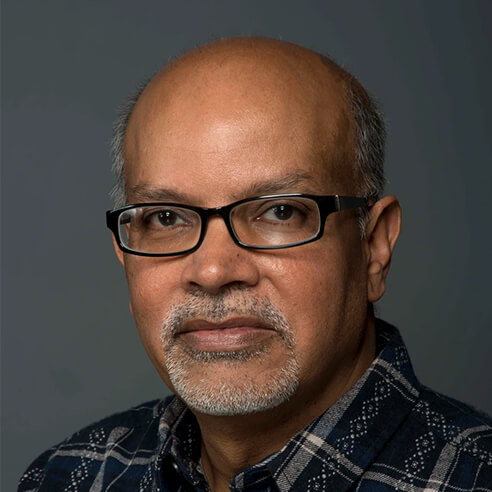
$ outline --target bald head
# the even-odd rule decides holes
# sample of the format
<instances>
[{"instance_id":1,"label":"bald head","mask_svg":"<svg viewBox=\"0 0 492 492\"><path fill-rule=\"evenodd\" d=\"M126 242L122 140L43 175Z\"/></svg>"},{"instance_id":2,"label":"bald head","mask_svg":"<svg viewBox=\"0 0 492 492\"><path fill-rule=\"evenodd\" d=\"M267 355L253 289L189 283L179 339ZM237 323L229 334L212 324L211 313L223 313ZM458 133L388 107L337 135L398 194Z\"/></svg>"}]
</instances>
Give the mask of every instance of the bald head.
<instances>
[{"instance_id":1,"label":"bald head","mask_svg":"<svg viewBox=\"0 0 492 492\"><path fill-rule=\"evenodd\" d=\"M309 148L312 165L324 165L326 180L337 183L339 193L377 195L381 192L384 130L376 110L363 88L353 77L332 61L308 49L286 42L261 38L236 38L211 43L184 54L160 71L133 99L117 124L113 147L114 167L119 179L114 196L117 206L126 201L126 187L133 160L145 157L145 149L151 146L181 146L183 150L202 152L227 152L233 138L235 147L241 145L237 130L233 136L231 129L241 123L241 132L245 135L244 146L251 146L255 138L270 138L272 146L281 145L280 135L298 147Z\"/></svg>"},{"instance_id":2,"label":"bald head","mask_svg":"<svg viewBox=\"0 0 492 492\"><path fill-rule=\"evenodd\" d=\"M252 90L257 94L264 94L269 99L276 93L293 96L296 100L305 97L316 99L318 102L344 94L346 90L344 85L354 78L330 60L310 50L288 42L264 38L234 38L214 42L195 49L183 55L162 69L152 80L148 87L149 91L159 85L165 87L166 80L175 90L184 89L197 82L201 85L222 83L228 93L235 91L239 98L247 96L236 84Z\"/></svg>"}]
</instances>

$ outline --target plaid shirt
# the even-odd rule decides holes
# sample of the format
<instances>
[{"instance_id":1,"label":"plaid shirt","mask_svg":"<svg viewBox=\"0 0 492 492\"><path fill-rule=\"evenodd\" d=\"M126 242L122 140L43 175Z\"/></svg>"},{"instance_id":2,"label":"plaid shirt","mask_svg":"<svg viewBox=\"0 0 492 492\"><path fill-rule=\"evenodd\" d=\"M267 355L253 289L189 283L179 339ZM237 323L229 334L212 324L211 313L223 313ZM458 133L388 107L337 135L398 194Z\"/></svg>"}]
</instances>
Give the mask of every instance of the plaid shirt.
<instances>
[{"instance_id":1,"label":"plaid shirt","mask_svg":"<svg viewBox=\"0 0 492 492\"><path fill-rule=\"evenodd\" d=\"M296 435L279 451L234 476L230 484L231 491L394 491L492 491L492 420L463 404L438 394L420 385L413 372L406 349L397 329L378 320L378 341L379 355L358 382L328 410ZM19 491L91 491L135 491L176 492L209 490L200 465L200 432L194 416L177 397L150 402L108 418L81 431L41 455L29 468L20 480Z\"/></svg>"}]
</instances>

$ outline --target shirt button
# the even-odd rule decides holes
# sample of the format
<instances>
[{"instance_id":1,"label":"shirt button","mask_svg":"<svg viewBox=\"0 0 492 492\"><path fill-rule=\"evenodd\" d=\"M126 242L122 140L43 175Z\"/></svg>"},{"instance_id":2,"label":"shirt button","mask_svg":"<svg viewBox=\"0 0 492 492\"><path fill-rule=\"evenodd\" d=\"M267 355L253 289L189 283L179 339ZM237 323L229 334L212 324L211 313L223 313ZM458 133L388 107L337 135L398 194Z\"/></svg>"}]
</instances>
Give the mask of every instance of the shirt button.
<instances>
[{"instance_id":1,"label":"shirt button","mask_svg":"<svg viewBox=\"0 0 492 492\"><path fill-rule=\"evenodd\" d=\"M179 469L178 465L174 462L173 461L172 465L176 472L177 471L179 470Z\"/></svg>"}]
</instances>

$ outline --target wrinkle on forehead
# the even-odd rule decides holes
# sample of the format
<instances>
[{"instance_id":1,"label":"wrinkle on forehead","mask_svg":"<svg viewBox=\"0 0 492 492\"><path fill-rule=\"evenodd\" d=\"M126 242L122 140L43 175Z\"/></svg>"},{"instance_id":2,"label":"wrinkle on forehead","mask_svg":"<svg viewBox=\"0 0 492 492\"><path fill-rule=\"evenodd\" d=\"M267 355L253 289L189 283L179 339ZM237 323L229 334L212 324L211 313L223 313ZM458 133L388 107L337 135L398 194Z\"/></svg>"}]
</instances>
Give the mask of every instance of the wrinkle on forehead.
<instances>
[{"instance_id":1,"label":"wrinkle on forehead","mask_svg":"<svg viewBox=\"0 0 492 492\"><path fill-rule=\"evenodd\" d=\"M191 151L196 147L186 146L188 136L192 136L200 152L228 152L228 130L240 119L245 128L245 151L253 131L263 138L273 128L282 127L292 145L307 138L317 161L323 161L328 179L336 179L347 193L356 179L354 159L354 125L352 113L347 101L345 84L348 74L316 53L291 43L259 38L240 38L211 43L186 54L166 67L151 81L139 100L131 117L125 145L126 162L130 164L135 155L141 154L152 139L160 144L182 142L186 150ZM200 146L202 138L208 147ZM237 133L233 144L238 145ZM197 128L201 128L202 134L197 133Z\"/></svg>"},{"instance_id":2,"label":"wrinkle on forehead","mask_svg":"<svg viewBox=\"0 0 492 492\"><path fill-rule=\"evenodd\" d=\"M294 189L300 192L314 194L320 194L319 183L309 174L300 169L276 179L270 180L259 180L250 184L247 188L243 189L240 194L232 194L233 200L239 200L264 195L288 193ZM195 205L200 202L199 195L188 195L179 190L175 190L170 188L160 188L151 183L139 183L138 185L130 187L128 191L128 195L134 203L157 202L171 202Z\"/></svg>"}]
</instances>

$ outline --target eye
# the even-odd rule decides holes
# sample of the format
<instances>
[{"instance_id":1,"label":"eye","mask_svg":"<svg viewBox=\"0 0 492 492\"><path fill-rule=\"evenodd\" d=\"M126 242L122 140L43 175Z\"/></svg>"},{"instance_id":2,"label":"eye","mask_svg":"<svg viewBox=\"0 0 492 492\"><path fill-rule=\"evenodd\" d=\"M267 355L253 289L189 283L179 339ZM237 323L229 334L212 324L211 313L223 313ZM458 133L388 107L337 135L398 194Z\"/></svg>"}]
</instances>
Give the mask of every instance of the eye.
<instances>
[{"instance_id":1,"label":"eye","mask_svg":"<svg viewBox=\"0 0 492 492\"><path fill-rule=\"evenodd\" d=\"M288 204L279 204L271 207L262 214L262 218L270 220L274 220L285 221L289 220L301 212L293 206Z\"/></svg>"},{"instance_id":2,"label":"eye","mask_svg":"<svg viewBox=\"0 0 492 492\"><path fill-rule=\"evenodd\" d=\"M162 211L155 214L154 213L155 218L161 225L166 226L173 226L181 222L184 222L180 216L176 213L168 210L169 211Z\"/></svg>"},{"instance_id":3,"label":"eye","mask_svg":"<svg viewBox=\"0 0 492 492\"><path fill-rule=\"evenodd\" d=\"M311 211L306 202L298 200L264 201L262 207L260 207L256 214L256 221L278 226L283 225L291 227L301 227L311 215Z\"/></svg>"},{"instance_id":4,"label":"eye","mask_svg":"<svg viewBox=\"0 0 492 492\"><path fill-rule=\"evenodd\" d=\"M151 228L163 228L174 227L186 224L187 222L183 216L177 210L169 209L154 209L149 211L143 216L143 221L146 227Z\"/></svg>"}]
</instances>

